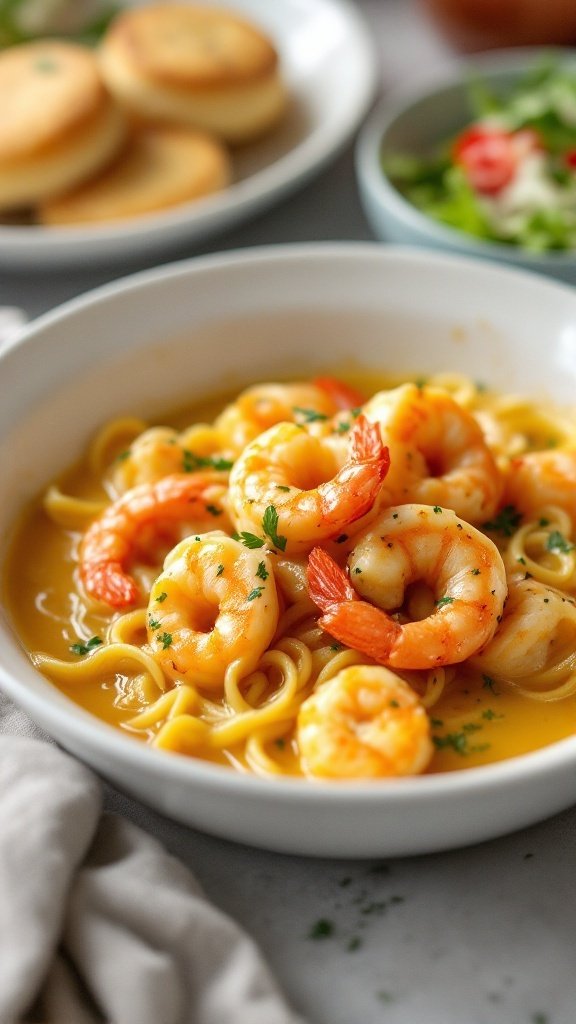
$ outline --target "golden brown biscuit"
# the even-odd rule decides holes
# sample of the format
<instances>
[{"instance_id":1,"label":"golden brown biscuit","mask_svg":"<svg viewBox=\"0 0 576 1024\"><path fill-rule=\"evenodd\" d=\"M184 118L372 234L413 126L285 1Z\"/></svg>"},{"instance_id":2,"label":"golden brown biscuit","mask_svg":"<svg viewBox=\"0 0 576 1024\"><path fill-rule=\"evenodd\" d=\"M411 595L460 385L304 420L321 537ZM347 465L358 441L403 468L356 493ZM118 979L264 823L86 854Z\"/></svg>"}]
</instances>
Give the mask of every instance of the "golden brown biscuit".
<instances>
[{"instance_id":1,"label":"golden brown biscuit","mask_svg":"<svg viewBox=\"0 0 576 1024\"><path fill-rule=\"evenodd\" d=\"M52 41L43 41L14 47L0 53L0 94L2 105L0 120L0 208L7 209L33 204L70 188L98 171L116 155L126 136L125 116L108 93L101 79L97 62L92 52L74 44Z\"/></svg>"},{"instance_id":2,"label":"golden brown biscuit","mask_svg":"<svg viewBox=\"0 0 576 1024\"><path fill-rule=\"evenodd\" d=\"M230 165L227 151L219 141L208 134L180 126L160 124L136 128L126 149L115 162L100 175L69 193L39 206L38 217L45 225L59 225L114 221L142 215L194 200L224 188L230 182Z\"/></svg>"},{"instance_id":3,"label":"golden brown biscuit","mask_svg":"<svg viewBox=\"0 0 576 1024\"><path fill-rule=\"evenodd\" d=\"M260 135L277 123L286 107L286 93L279 73L277 53L269 39L252 25L226 10L173 3L148 6L125 12L115 19L102 42L100 53L102 72L111 91L133 112L141 116L176 121L208 130L231 142L242 142Z\"/></svg>"}]
</instances>

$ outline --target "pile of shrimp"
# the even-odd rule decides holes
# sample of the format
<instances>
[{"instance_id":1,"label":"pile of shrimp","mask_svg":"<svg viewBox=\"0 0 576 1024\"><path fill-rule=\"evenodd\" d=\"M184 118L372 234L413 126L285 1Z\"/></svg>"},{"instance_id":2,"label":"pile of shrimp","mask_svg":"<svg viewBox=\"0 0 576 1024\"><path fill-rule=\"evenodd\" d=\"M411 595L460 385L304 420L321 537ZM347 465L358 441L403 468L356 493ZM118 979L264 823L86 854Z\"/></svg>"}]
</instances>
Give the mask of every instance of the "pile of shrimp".
<instances>
[{"instance_id":1,"label":"pile of shrimp","mask_svg":"<svg viewBox=\"0 0 576 1024\"><path fill-rule=\"evenodd\" d=\"M276 776L292 769L312 779L380 779L426 772L435 753L429 716L438 694L463 667L538 699L556 699L576 689L576 564L572 539L576 517L576 443L567 430L555 449L536 447L517 408L492 418L471 390L444 380L422 386L409 382L367 397L341 381L326 376L309 382L249 387L210 424L196 424L180 433L170 428L143 429L105 474L110 502L92 517L78 545L78 576L85 598L110 614L108 652L134 644L142 649L141 676L154 664L155 689L127 727L148 734L155 746L199 757L242 749L242 768ZM54 659L43 658L42 669L58 675ZM57 519L55 491L47 501ZM89 659L105 658L96 649Z\"/></svg>"}]
</instances>

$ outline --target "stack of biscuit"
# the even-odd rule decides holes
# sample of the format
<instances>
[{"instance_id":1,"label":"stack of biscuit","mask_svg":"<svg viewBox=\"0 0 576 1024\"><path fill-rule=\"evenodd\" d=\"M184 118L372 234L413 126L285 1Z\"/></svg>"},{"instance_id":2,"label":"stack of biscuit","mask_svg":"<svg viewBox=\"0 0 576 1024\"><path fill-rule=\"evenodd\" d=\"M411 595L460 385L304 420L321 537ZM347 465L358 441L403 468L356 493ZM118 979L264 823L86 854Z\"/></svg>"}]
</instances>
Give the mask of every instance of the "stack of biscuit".
<instances>
[{"instance_id":1,"label":"stack of biscuit","mask_svg":"<svg viewBox=\"0 0 576 1024\"><path fill-rule=\"evenodd\" d=\"M106 222L143 215L202 197L226 187L232 179L230 147L246 143L266 133L278 123L286 108L286 93L279 71L277 53L269 39L250 23L221 8L164 3L130 9L114 18L97 52L69 42L49 40L16 46L0 54L0 94L4 99L0 131L0 210L6 212L33 206L37 221L50 226Z\"/></svg>"}]
</instances>

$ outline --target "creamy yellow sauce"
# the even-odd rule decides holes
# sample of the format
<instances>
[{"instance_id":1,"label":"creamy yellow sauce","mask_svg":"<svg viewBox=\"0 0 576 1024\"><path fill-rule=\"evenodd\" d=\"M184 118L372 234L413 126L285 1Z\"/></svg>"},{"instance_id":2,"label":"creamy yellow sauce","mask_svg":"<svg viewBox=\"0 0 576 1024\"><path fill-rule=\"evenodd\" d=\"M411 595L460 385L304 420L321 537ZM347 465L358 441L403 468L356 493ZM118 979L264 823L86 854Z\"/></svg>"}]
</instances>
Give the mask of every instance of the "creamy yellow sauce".
<instances>
[{"instance_id":1,"label":"creamy yellow sauce","mask_svg":"<svg viewBox=\"0 0 576 1024\"><path fill-rule=\"evenodd\" d=\"M30 651L41 651L62 659L72 659L71 648L80 635L105 636L110 617L83 598L77 584L75 555L80 535L57 526L48 518L39 501L21 516L6 563L3 581L3 598L22 644ZM445 772L498 761L544 747L576 732L576 695L558 701L538 702L502 688L464 666L430 712L436 749L428 771ZM142 695L131 686L129 676L118 675L83 684L61 684L60 688L71 700L116 728L125 729L125 724L142 706ZM65 492L89 499L104 499L101 482L85 463L72 468L58 483ZM195 421L209 421L224 404L223 398L205 403L171 417L165 422L178 428ZM275 745L274 756L287 773L298 775L300 771L293 741L289 736ZM387 376L347 375L349 381L368 395L392 384ZM209 754L210 758L248 771L241 751L233 749ZM149 738L146 733L128 730L139 741Z\"/></svg>"}]
</instances>

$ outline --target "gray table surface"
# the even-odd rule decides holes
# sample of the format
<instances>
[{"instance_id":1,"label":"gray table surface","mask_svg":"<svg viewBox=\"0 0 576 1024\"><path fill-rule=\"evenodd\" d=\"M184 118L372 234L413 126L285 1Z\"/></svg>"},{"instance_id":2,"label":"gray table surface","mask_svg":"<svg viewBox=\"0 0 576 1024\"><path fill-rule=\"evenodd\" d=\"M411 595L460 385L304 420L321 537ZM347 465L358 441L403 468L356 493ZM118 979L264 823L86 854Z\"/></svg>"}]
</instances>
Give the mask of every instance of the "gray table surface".
<instances>
[{"instance_id":1,"label":"gray table surface","mask_svg":"<svg viewBox=\"0 0 576 1024\"><path fill-rule=\"evenodd\" d=\"M110 789L106 803L156 835L193 870L211 898L245 927L259 943L292 1005L312 1024L571 1024L576 1020L576 811L569 811L545 823L509 837L464 850L385 863L320 861L272 854L221 841L171 823ZM332 239L369 239L371 235L356 196L351 148L314 182L271 212L202 248L210 251L277 242ZM380 56L382 89L410 80L416 73L446 66L454 57L410 0L361 0L360 5L372 26ZM19 305L32 317L83 291L149 263L141 257L129 267L37 275L3 272L0 276L0 304ZM334 928L330 936L314 942L309 933L319 919L329 920ZM171 258L193 255L192 251L178 251Z\"/></svg>"}]
</instances>

